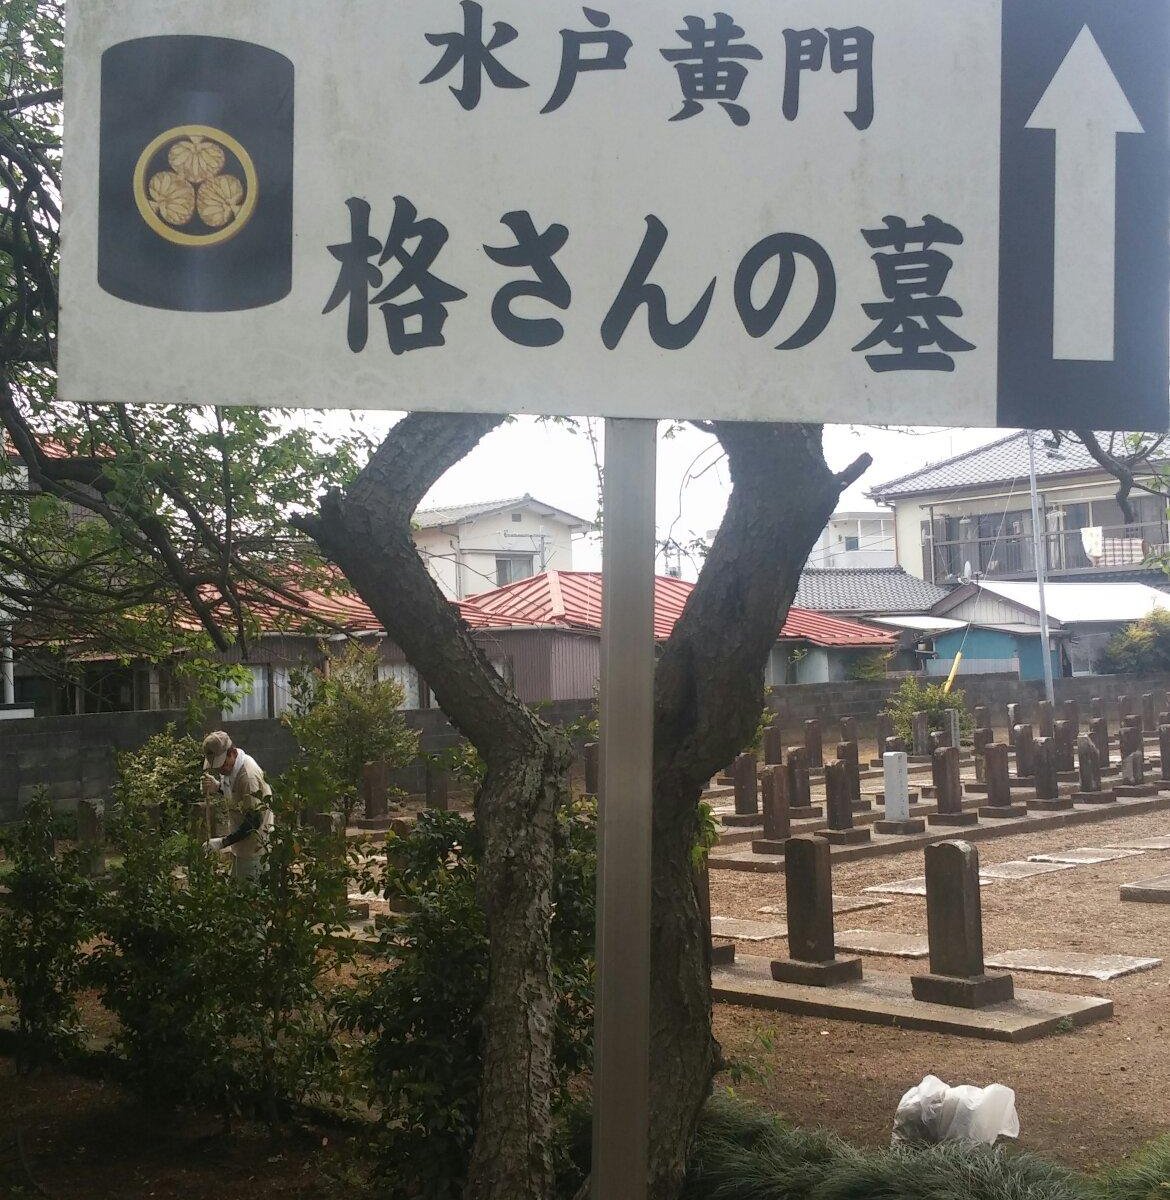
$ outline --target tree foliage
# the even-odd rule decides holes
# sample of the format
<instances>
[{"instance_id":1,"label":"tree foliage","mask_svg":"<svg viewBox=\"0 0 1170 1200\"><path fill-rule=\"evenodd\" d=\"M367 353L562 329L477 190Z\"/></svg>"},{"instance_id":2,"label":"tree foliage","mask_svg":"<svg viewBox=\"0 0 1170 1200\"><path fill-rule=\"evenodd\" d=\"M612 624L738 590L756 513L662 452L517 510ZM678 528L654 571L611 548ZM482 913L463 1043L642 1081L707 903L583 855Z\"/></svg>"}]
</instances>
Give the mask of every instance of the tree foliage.
<instances>
[{"instance_id":1,"label":"tree foliage","mask_svg":"<svg viewBox=\"0 0 1170 1200\"><path fill-rule=\"evenodd\" d=\"M959 712L961 726L965 728L970 725L964 692L960 689L952 689L949 693L945 691L945 684L925 682L915 677L908 677L901 682L897 691L887 699L884 712L892 719L896 735L910 742L912 738L912 721L914 713L922 711L927 713L929 730L943 730L946 712L953 710Z\"/></svg>"},{"instance_id":2,"label":"tree foliage","mask_svg":"<svg viewBox=\"0 0 1170 1200\"><path fill-rule=\"evenodd\" d=\"M293 707L282 718L299 745L307 767L319 778L326 794L332 795L348 821L358 802L363 768L368 762L383 761L392 769L406 766L418 753L418 733L407 727L402 711L405 690L393 678L379 679L377 650L352 642L319 669L301 669L292 674Z\"/></svg>"},{"instance_id":3,"label":"tree foliage","mask_svg":"<svg viewBox=\"0 0 1170 1200\"><path fill-rule=\"evenodd\" d=\"M1144 617L1124 627L1112 636L1100 656L1097 667L1101 672L1121 674L1143 674L1170 670L1170 611L1154 610Z\"/></svg>"}]
</instances>

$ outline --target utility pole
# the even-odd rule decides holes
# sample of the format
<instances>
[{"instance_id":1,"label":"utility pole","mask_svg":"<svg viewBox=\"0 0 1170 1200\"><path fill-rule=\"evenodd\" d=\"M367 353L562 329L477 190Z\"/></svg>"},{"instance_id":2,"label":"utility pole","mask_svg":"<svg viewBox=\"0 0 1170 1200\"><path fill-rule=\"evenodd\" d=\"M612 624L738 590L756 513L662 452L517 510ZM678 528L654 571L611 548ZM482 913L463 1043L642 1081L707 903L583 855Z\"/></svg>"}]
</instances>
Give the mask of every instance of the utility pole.
<instances>
[{"instance_id":1,"label":"utility pole","mask_svg":"<svg viewBox=\"0 0 1170 1200\"><path fill-rule=\"evenodd\" d=\"M1041 532L1035 458L1034 431L1027 431L1035 569L1038 587L1043 666L1046 697L1050 703L1055 703L1049 629L1045 592L1046 576L1046 536Z\"/></svg>"}]
</instances>

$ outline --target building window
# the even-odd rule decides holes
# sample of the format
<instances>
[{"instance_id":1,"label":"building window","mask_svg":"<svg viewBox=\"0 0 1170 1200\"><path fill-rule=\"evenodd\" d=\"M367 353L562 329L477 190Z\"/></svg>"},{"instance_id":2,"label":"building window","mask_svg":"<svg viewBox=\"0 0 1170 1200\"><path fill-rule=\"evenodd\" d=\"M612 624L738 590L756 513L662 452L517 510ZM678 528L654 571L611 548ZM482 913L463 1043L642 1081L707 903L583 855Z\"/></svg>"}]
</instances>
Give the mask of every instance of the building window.
<instances>
[{"instance_id":1,"label":"building window","mask_svg":"<svg viewBox=\"0 0 1170 1200\"><path fill-rule=\"evenodd\" d=\"M512 523L521 523L523 518L522 512L511 512L511 519Z\"/></svg>"},{"instance_id":2,"label":"building window","mask_svg":"<svg viewBox=\"0 0 1170 1200\"><path fill-rule=\"evenodd\" d=\"M248 665L244 667L251 675L251 683L237 684L230 681L223 686L228 699L222 711L222 717L226 720L240 720L263 719L269 717L268 704L268 668L263 665Z\"/></svg>"},{"instance_id":3,"label":"building window","mask_svg":"<svg viewBox=\"0 0 1170 1200\"><path fill-rule=\"evenodd\" d=\"M846 552L850 552L859 550L859 536L846 536L844 539L844 547Z\"/></svg>"},{"instance_id":4,"label":"building window","mask_svg":"<svg viewBox=\"0 0 1170 1200\"><path fill-rule=\"evenodd\" d=\"M420 695L420 682L418 673L409 663L395 663L391 664L381 663L378 667L378 676L381 681L394 680L402 687L404 695L401 709L418 709L422 707Z\"/></svg>"},{"instance_id":5,"label":"building window","mask_svg":"<svg viewBox=\"0 0 1170 1200\"><path fill-rule=\"evenodd\" d=\"M496 555L496 580L499 587L533 576L534 555Z\"/></svg>"},{"instance_id":6,"label":"building window","mask_svg":"<svg viewBox=\"0 0 1170 1200\"><path fill-rule=\"evenodd\" d=\"M291 669L287 666L271 666L273 702L272 717L278 718L291 708L293 700L291 678Z\"/></svg>"}]
</instances>

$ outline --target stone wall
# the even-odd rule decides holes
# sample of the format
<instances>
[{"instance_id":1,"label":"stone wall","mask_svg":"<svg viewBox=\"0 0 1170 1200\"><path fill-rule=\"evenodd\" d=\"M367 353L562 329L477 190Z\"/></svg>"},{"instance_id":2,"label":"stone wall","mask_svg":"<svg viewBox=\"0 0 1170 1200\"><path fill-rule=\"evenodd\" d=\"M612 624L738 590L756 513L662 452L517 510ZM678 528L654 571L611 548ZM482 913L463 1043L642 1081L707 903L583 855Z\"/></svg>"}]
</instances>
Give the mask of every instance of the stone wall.
<instances>
[{"instance_id":1,"label":"stone wall","mask_svg":"<svg viewBox=\"0 0 1170 1200\"><path fill-rule=\"evenodd\" d=\"M114 782L117 753L137 747L171 723L185 730L184 713L176 712L133 712L80 716L62 716L0 722L0 823L13 820L38 786L45 786L56 809L72 811L79 799L108 799ZM280 774L294 760L296 744L279 720L252 720L220 723L238 743L258 760L270 778ZM438 752L458 742L458 737L440 710L412 710L405 714L408 725L419 730L423 752ZM550 722L568 723L591 712L592 701L566 701L540 706L541 717ZM424 791L425 763L420 759L395 777L394 784L411 793ZM199 735L217 725L208 725L192 731Z\"/></svg>"}]
</instances>

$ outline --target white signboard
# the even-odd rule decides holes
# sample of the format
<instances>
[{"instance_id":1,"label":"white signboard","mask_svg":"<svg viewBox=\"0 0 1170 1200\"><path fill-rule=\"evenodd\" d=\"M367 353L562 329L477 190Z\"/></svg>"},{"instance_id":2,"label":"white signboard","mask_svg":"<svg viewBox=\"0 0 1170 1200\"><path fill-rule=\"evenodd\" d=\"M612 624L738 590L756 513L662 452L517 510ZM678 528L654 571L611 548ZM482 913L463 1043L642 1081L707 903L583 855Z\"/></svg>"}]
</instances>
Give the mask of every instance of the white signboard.
<instances>
[{"instance_id":1,"label":"white signboard","mask_svg":"<svg viewBox=\"0 0 1170 1200\"><path fill-rule=\"evenodd\" d=\"M587 7L558 0L249 0L138 0L131 4L73 0L68 15L60 395L71 401L196 402L774 420L1154 428L1166 425L1170 272L1166 78L1170 9L1162 0L948 0L740 0L723 11L655 0Z\"/></svg>"}]
</instances>

